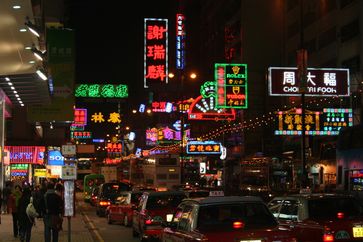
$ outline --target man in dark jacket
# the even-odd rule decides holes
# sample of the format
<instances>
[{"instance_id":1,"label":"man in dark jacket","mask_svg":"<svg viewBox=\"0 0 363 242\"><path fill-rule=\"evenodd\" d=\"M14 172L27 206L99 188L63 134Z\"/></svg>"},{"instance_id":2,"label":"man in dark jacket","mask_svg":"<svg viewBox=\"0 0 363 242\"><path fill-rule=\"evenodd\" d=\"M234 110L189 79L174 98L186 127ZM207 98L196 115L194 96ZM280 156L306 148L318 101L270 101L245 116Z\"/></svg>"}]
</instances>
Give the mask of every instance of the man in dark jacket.
<instances>
[{"instance_id":1,"label":"man in dark jacket","mask_svg":"<svg viewBox=\"0 0 363 242\"><path fill-rule=\"evenodd\" d=\"M29 218L26 212L26 209L29 203L30 203L31 191L29 187L24 187L22 195L19 200L18 211L19 229L20 237L20 241L23 242L30 242L31 234L32 227L35 222L34 218Z\"/></svg>"},{"instance_id":2,"label":"man in dark jacket","mask_svg":"<svg viewBox=\"0 0 363 242\"><path fill-rule=\"evenodd\" d=\"M62 198L55 192L54 187L54 183L50 182L47 185L47 190L45 194L44 195L44 199L42 199L41 204L42 211L44 224L44 234L45 242L58 242L58 235L59 231L54 225L52 221L54 218L54 216L58 216L58 217L62 218L63 214L62 212L63 208L63 205Z\"/></svg>"}]
</instances>

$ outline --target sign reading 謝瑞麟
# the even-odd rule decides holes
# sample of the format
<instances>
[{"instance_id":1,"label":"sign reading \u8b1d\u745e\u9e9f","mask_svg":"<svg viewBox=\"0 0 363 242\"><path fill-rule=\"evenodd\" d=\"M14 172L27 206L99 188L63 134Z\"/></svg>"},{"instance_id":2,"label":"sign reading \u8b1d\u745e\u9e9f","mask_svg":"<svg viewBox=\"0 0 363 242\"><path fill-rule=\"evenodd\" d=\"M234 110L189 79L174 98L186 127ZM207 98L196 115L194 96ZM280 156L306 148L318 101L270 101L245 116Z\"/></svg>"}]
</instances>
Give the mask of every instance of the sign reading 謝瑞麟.
<instances>
[{"instance_id":1,"label":"sign reading \u8b1d\u745e\u9e9f","mask_svg":"<svg viewBox=\"0 0 363 242\"><path fill-rule=\"evenodd\" d=\"M321 68L307 68L307 73L305 79L306 85L305 96L350 96L350 86L349 69ZM299 88L301 84L297 74L297 68L293 67L270 67L268 70L268 74L269 96L297 96L301 95L301 91Z\"/></svg>"}]
</instances>

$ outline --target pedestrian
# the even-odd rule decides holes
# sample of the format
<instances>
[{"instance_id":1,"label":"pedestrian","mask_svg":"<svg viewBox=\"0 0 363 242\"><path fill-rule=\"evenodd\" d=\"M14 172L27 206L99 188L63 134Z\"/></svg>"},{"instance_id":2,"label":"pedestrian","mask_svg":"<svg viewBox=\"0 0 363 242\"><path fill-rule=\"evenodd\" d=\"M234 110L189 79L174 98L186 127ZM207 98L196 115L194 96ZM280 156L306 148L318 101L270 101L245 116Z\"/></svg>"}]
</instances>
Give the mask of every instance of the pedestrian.
<instances>
[{"instance_id":1,"label":"pedestrian","mask_svg":"<svg viewBox=\"0 0 363 242\"><path fill-rule=\"evenodd\" d=\"M3 195L2 199L3 197L2 204L2 213L4 214L9 213L8 208L7 206L9 197L11 193L11 183L7 182L6 181L5 186L3 189Z\"/></svg>"},{"instance_id":2,"label":"pedestrian","mask_svg":"<svg viewBox=\"0 0 363 242\"><path fill-rule=\"evenodd\" d=\"M24 187L22 195L19 200L18 210L19 228L20 241L23 242L30 242L32 228L35 223L35 218L33 217L29 217L26 212L27 207L30 202L31 198L31 189L28 187Z\"/></svg>"},{"instance_id":3,"label":"pedestrian","mask_svg":"<svg viewBox=\"0 0 363 242\"><path fill-rule=\"evenodd\" d=\"M14 189L10 195L8 199L8 201L7 205L9 213L13 214L12 215L13 225L13 233L14 237L18 237L19 232L18 219L18 206L19 200L22 194L21 187L18 185L16 185Z\"/></svg>"},{"instance_id":4,"label":"pedestrian","mask_svg":"<svg viewBox=\"0 0 363 242\"><path fill-rule=\"evenodd\" d=\"M55 191L55 187L54 183L50 182L47 185L47 190L42 200L41 205L43 215L44 229L44 236L45 242L58 242L59 230L60 229L54 222L56 218L61 219L63 215L63 204L62 199ZM61 225L61 221L57 222Z\"/></svg>"}]
</instances>

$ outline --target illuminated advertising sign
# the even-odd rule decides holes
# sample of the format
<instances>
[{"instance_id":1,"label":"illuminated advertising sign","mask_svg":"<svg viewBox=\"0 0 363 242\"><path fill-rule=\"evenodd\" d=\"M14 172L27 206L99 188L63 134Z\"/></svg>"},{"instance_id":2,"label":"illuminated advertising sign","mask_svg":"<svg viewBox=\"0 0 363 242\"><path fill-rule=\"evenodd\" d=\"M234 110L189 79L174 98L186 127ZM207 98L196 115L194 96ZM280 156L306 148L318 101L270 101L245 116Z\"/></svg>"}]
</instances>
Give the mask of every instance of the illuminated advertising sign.
<instances>
[{"instance_id":1,"label":"illuminated advertising sign","mask_svg":"<svg viewBox=\"0 0 363 242\"><path fill-rule=\"evenodd\" d=\"M34 169L34 176L37 177L46 177L47 172L46 169Z\"/></svg>"},{"instance_id":2,"label":"illuminated advertising sign","mask_svg":"<svg viewBox=\"0 0 363 242\"><path fill-rule=\"evenodd\" d=\"M224 120L235 120L236 114L235 109L231 108L227 109L217 108L215 104L216 91L216 87L215 82L205 82L201 87L200 92L202 95L196 98L192 103L188 111L188 120L213 120L217 121Z\"/></svg>"},{"instance_id":3,"label":"illuminated advertising sign","mask_svg":"<svg viewBox=\"0 0 363 242\"><path fill-rule=\"evenodd\" d=\"M63 166L64 164L64 157L62 155L60 150L48 150L48 165L55 166Z\"/></svg>"},{"instance_id":4,"label":"illuminated advertising sign","mask_svg":"<svg viewBox=\"0 0 363 242\"><path fill-rule=\"evenodd\" d=\"M210 141L188 141L187 143L186 150L187 154L213 154L220 155L221 153L222 147L220 142Z\"/></svg>"},{"instance_id":5,"label":"illuminated advertising sign","mask_svg":"<svg viewBox=\"0 0 363 242\"><path fill-rule=\"evenodd\" d=\"M78 126L82 126L87 125L87 109L80 109L76 108L75 110L74 108L74 119L73 124L77 125Z\"/></svg>"},{"instance_id":6,"label":"illuminated advertising sign","mask_svg":"<svg viewBox=\"0 0 363 242\"><path fill-rule=\"evenodd\" d=\"M312 111L306 110L305 115L305 134L313 136L322 135L338 135L341 128L353 125L353 116L352 109L340 109L324 108L323 112L319 111ZM302 135L302 113L301 109L291 109L287 111L279 111L277 120L278 124L278 130L275 130L275 135Z\"/></svg>"},{"instance_id":7,"label":"illuminated advertising sign","mask_svg":"<svg viewBox=\"0 0 363 242\"><path fill-rule=\"evenodd\" d=\"M84 131L85 126L81 125L73 125L73 123L70 127L70 131Z\"/></svg>"},{"instance_id":8,"label":"illuminated advertising sign","mask_svg":"<svg viewBox=\"0 0 363 242\"><path fill-rule=\"evenodd\" d=\"M185 16L182 14L177 14L176 17L176 68L179 69L184 69L185 67L185 44L186 40L185 21Z\"/></svg>"},{"instance_id":9,"label":"illuminated advertising sign","mask_svg":"<svg viewBox=\"0 0 363 242\"><path fill-rule=\"evenodd\" d=\"M350 96L350 84L349 69L320 68L307 68L306 81L306 85L305 96ZM297 68L293 67L270 67L268 70L268 80L269 96L297 96L301 95L299 87L301 87L301 82L298 78Z\"/></svg>"},{"instance_id":10,"label":"illuminated advertising sign","mask_svg":"<svg viewBox=\"0 0 363 242\"><path fill-rule=\"evenodd\" d=\"M121 123L121 117L120 113L116 112L109 113L108 116L105 115L101 112L96 113L92 114L91 117L91 121L94 123L101 123L105 122L112 123L116 124Z\"/></svg>"},{"instance_id":11,"label":"illuminated advertising sign","mask_svg":"<svg viewBox=\"0 0 363 242\"><path fill-rule=\"evenodd\" d=\"M146 130L146 144L149 146L155 145L159 144L172 143L176 141L180 141L181 139L181 130L174 130L168 127L164 127L160 128L153 128ZM190 129L185 129L184 132L184 136L188 138L190 138Z\"/></svg>"},{"instance_id":12,"label":"illuminated advertising sign","mask_svg":"<svg viewBox=\"0 0 363 242\"><path fill-rule=\"evenodd\" d=\"M123 84L116 85L114 84L77 84L75 88L75 97L84 98L127 98L128 96L128 86Z\"/></svg>"},{"instance_id":13,"label":"illuminated advertising sign","mask_svg":"<svg viewBox=\"0 0 363 242\"><path fill-rule=\"evenodd\" d=\"M19 177L23 177L27 176L28 172L29 164L11 164L10 169L11 176Z\"/></svg>"},{"instance_id":14,"label":"illuminated advertising sign","mask_svg":"<svg viewBox=\"0 0 363 242\"><path fill-rule=\"evenodd\" d=\"M43 146L5 146L5 150L9 151L10 164L22 163L35 164L43 164L44 162L44 157L45 147Z\"/></svg>"},{"instance_id":15,"label":"illuminated advertising sign","mask_svg":"<svg viewBox=\"0 0 363 242\"><path fill-rule=\"evenodd\" d=\"M144 88L148 88L148 83L157 82L155 81L168 83L168 20L166 19L145 18L144 21Z\"/></svg>"},{"instance_id":16,"label":"illuminated advertising sign","mask_svg":"<svg viewBox=\"0 0 363 242\"><path fill-rule=\"evenodd\" d=\"M216 63L215 68L216 94L216 106L220 108L228 108L245 109L248 107L247 96L247 64L222 64Z\"/></svg>"},{"instance_id":17,"label":"illuminated advertising sign","mask_svg":"<svg viewBox=\"0 0 363 242\"><path fill-rule=\"evenodd\" d=\"M152 102L151 106L152 108L152 112L164 112L169 113L173 111L173 104L170 102L164 102L166 101L158 102L154 102L156 101Z\"/></svg>"},{"instance_id":18,"label":"illuminated advertising sign","mask_svg":"<svg viewBox=\"0 0 363 242\"><path fill-rule=\"evenodd\" d=\"M71 139L88 139L92 138L92 132L88 131L71 131Z\"/></svg>"}]
</instances>

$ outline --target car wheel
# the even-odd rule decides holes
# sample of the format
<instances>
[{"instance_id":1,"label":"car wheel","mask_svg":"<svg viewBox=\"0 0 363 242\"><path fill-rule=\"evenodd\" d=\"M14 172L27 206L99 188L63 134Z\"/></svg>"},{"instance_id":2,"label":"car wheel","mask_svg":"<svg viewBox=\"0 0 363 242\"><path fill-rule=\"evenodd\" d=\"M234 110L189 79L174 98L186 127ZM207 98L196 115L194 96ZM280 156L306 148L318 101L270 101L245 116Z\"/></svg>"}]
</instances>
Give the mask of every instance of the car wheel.
<instances>
[{"instance_id":1,"label":"car wheel","mask_svg":"<svg viewBox=\"0 0 363 242\"><path fill-rule=\"evenodd\" d=\"M126 227L130 226L129 225L128 221L128 217L125 213L124 218L123 225Z\"/></svg>"},{"instance_id":2,"label":"car wheel","mask_svg":"<svg viewBox=\"0 0 363 242\"><path fill-rule=\"evenodd\" d=\"M107 215L107 220L108 224L112 224L112 222L110 214Z\"/></svg>"}]
</instances>

